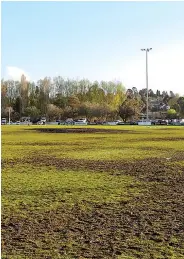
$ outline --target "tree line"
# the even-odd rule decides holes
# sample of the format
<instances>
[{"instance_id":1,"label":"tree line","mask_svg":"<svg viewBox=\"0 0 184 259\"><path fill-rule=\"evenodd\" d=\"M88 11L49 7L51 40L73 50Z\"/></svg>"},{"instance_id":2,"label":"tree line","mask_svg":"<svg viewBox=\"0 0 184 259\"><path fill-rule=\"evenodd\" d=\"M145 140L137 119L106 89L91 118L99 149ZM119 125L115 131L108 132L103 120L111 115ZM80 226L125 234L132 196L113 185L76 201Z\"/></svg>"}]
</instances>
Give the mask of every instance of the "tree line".
<instances>
[{"instance_id":1,"label":"tree line","mask_svg":"<svg viewBox=\"0 0 184 259\"><path fill-rule=\"evenodd\" d=\"M120 117L125 121L129 119L135 119L139 117L140 113L145 113L146 109L146 89L141 89L139 92L136 87L126 90L123 84L118 81L110 81L92 82L86 79L81 80L65 79L60 76L52 78L46 77L35 82L28 82L23 74L20 81L8 80L1 80L1 117L8 117L8 112L11 108L11 117L13 121L20 120L21 117L29 117L34 120L42 116L46 117L49 120L65 119L70 117L72 118L85 117L91 120L114 120ZM184 116L184 98L170 91L168 95L167 91L161 92L158 89L155 93L150 88L149 93L149 103L154 102L155 100L156 106L150 104L148 109L154 111L154 106L158 110L165 105L170 105L170 110L174 110L176 116Z\"/></svg>"}]
</instances>

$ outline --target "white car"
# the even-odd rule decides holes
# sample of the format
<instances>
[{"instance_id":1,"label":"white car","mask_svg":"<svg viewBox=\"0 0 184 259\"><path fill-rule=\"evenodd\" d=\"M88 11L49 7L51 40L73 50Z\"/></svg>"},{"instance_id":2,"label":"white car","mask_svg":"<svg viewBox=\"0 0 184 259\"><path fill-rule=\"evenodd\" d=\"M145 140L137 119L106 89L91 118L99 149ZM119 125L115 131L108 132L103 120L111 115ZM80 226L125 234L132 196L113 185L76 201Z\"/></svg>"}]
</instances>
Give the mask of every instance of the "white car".
<instances>
[{"instance_id":1,"label":"white car","mask_svg":"<svg viewBox=\"0 0 184 259\"><path fill-rule=\"evenodd\" d=\"M41 121L42 124L45 124L46 122L46 118L44 117L42 117L40 121Z\"/></svg>"},{"instance_id":2,"label":"white car","mask_svg":"<svg viewBox=\"0 0 184 259\"><path fill-rule=\"evenodd\" d=\"M121 122L123 121L117 120L115 121L113 121L107 122L107 125L112 125L110 126L116 125Z\"/></svg>"},{"instance_id":3,"label":"white car","mask_svg":"<svg viewBox=\"0 0 184 259\"><path fill-rule=\"evenodd\" d=\"M87 123L87 119L85 118L81 119L78 119L77 122Z\"/></svg>"},{"instance_id":4,"label":"white car","mask_svg":"<svg viewBox=\"0 0 184 259\"><path fill-rule=\"evenodd\" d=\"M122 121L121 120L117 120L113 122L117 125L118 123L122 123Z\"/></svg>"},{"instance_id":5,"label":"white car","mask_svg":"<svg viewBox=\"0 0 184 259\"><path fill-rule=\"evenodd\" d=\"M83 119L79 119L74 122L74 125L87 125L88 123L87 124L87 119L85 118L81 118Z\"/></svg>"}]
</instances>

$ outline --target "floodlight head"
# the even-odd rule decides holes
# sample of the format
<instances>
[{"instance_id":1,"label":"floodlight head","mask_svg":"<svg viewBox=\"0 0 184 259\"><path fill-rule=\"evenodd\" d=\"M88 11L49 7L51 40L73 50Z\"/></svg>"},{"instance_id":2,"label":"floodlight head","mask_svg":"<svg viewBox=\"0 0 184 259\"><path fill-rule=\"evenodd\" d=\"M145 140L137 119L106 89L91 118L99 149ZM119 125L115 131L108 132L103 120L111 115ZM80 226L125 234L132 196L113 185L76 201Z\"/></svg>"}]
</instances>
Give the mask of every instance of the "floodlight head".
<instances>
[{"instance_id":1,"label":"floodlight head","mask_svg":"<svg viewBox=\"0 0 184 259\"><path fill-rule=\"evenodd\" d=\"M141 49L141 51L146 51L146 49Z\"/></svg>"}]
</instances>

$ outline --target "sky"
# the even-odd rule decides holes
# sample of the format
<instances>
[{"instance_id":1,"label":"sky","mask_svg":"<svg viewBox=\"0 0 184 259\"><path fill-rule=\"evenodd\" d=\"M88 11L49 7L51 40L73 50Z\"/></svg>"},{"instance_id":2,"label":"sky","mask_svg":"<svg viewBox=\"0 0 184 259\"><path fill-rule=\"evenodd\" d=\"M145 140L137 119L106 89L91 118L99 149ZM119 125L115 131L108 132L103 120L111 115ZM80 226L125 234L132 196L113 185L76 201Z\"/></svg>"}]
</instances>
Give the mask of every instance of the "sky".
<instances>
[{"instance_id":1,"label":"sky","mask_svg":"<svg viewBox=\"0 0 184 259\"><path fill-rule=\"evenodd\" d=\"M145 53L140 50L142 48L152 48L148 55L149 89L171 91L184 95L184 2L174 2L2 2L1 10L2 14L1 23L1 77L7 79L20 80L20 75L24 73L28 80L35 81L46 76L53 77L59 75L65 78L78 79L86 78L92 81L96 80L101 81L120 80L126 88L136 87L141 89L146 87L145 65L146 65Z\"/></svg>"}]
</instances>

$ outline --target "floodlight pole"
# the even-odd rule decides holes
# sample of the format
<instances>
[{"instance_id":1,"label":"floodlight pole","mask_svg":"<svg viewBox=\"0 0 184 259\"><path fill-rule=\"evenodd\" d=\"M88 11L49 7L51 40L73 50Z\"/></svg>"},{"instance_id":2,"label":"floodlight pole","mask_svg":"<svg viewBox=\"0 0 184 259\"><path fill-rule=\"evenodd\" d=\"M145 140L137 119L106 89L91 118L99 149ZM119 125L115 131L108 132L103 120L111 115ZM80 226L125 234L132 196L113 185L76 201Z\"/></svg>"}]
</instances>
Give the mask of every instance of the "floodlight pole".
<instances>
[{"instance_id":1,"label":"floodlight pole","mask_svg":"<svg viewBox=\"0 0 184 259\"><path fill-rule=\"evenodd\" d=\"M10 116L11 111L11 107L9 107L8 111L9 109L9 126L10 124L10 118L11 114Z\"/></svg>"},{"instance_id":2,"label":"floodlight pole","mask_svg":"<svg viewBox=\"0 0 184 259\"><path fill-rule=\"evenodd\" d=\"M141 49L141 51L146 51L146 86L147 92L146 97L147 95L146 101L147 99L146 104L146 119L148 122L148 53L151 49L152 51L152 48L148 48L146 49Z\"/></svg>"}]
</instances>

